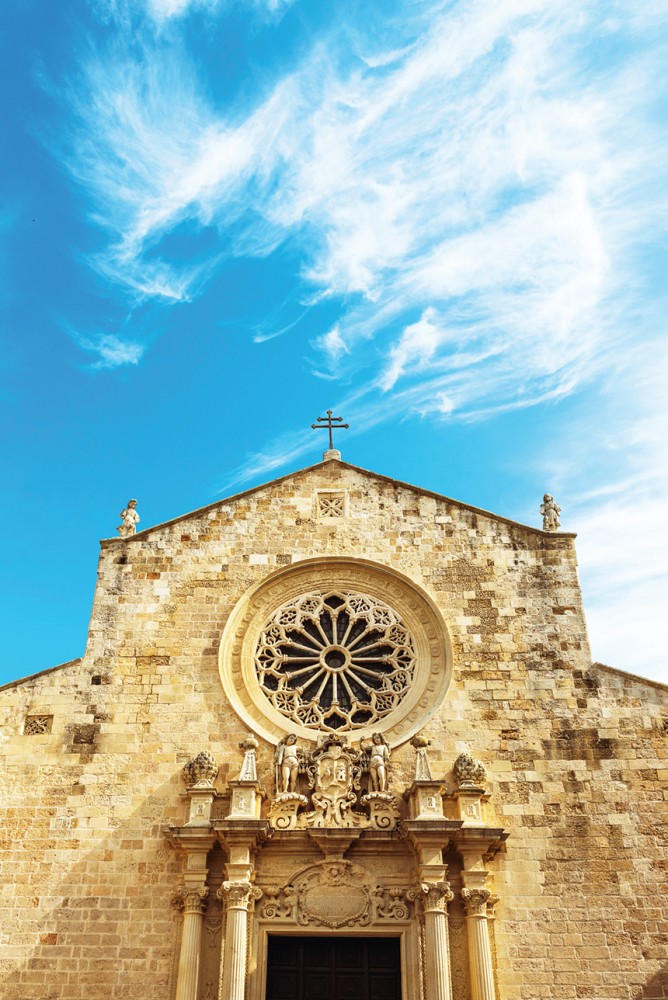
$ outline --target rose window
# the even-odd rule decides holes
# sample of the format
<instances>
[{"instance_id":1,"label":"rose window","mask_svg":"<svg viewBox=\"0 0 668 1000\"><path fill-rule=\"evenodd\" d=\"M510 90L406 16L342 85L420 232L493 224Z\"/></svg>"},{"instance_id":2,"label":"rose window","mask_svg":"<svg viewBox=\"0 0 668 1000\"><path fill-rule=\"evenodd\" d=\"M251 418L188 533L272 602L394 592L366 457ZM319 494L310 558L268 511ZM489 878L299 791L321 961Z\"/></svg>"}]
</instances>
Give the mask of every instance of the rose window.
<instances>
[{"instance_id":1,"label":"rose window","mask_svg":"<svg viewBox=\"0 0 668 1000\"><path fill-rule=\"evenodd\" d=\"M270 617L260 635L255 654L255 669L262 692L277 711L287 718L308 729L336 731L368 728L392 712L408 693L415 676L416 656L412 639L398 614L384 601L359 593L331 591L305 594L286 603Z\"/></svg>"}]
</instances>

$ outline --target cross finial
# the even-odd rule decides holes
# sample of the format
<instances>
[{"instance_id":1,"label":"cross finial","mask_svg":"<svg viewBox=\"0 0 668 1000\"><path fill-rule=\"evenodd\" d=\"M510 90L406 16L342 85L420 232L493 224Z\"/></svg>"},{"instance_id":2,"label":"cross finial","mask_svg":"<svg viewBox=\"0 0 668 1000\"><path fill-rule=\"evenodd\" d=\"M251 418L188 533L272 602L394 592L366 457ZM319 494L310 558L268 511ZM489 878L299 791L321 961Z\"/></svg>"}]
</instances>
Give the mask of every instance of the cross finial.
<instances>
[{"instance_id":1,"label":"cross finial","mask_svg":"<svg viewBox=\"0 0 668 1000\"><path fill-rule=\"evenodd\" d=\"M331 409L326 411L326 417L318 417L317 422L311 425L313 429L327 429L329 432L329 449L323 453L323 460L336 459L340 459L341 455L339 451L334 449L333 440L333 428L348 429L349 425L346 423L342 423L343 417L333 417Z\"/></svg>"}]
</instances>

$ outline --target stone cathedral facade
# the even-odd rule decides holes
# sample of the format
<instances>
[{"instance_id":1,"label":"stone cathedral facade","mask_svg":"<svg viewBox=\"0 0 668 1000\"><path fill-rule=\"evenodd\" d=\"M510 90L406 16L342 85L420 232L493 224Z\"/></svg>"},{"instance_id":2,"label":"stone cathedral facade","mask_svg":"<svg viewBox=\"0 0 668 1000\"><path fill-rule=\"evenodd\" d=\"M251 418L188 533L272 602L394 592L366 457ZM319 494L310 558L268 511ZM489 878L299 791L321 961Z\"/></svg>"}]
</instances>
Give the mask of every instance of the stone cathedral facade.
<instances>
[{"instance_id":1,"label":"stone cathedral facade","mask_svg":"<svg viewBox=\"0 0 668 1000\"><path fill-rule=\"evenodd\" d=\"M103 541L86 655L1 689L0 999L17 1000L653 1000L668 997L666 749L668 710L665 687L591 662L578 580L573 534L538 530L345 463L331 450L322 463L134 535Z\"/></svg>"}]
</instances>

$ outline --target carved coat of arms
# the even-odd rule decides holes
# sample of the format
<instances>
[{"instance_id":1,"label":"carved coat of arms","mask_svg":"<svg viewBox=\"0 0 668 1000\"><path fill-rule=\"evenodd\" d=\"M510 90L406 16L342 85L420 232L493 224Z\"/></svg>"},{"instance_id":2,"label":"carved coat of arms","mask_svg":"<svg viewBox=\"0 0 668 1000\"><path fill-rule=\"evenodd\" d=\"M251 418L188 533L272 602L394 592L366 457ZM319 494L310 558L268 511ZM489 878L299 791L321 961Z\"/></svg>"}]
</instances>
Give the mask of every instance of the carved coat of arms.
<instances>
[{"instance_id":1,"label":"carved coat of arms","mask_svg":"<svg viewBox=\"0 0 668 1000\"><path fill-rule=\"evenodd\" d=\"M340 827L355 827L361 825L365 819L364 815L354 812L353 807L358 799L356 793L360 788L361 766L359 752L346 745L340 737L332 736L326 738L320 746L309 755L306 771L310 788L314 789L311 796L313 810L305 818L308 826L317 827L333 826Z\"/></svg>"}]
</instances>

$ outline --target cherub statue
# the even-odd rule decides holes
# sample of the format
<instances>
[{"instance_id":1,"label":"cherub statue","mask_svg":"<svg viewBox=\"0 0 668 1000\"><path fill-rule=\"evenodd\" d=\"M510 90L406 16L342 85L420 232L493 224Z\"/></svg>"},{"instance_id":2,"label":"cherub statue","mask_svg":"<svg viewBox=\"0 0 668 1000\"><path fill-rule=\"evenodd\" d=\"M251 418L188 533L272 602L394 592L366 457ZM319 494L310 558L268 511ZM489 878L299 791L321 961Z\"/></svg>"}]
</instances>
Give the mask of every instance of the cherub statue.
<instances>
[{"instance_id":1,"label":"cherub statue","mask_svg":"<svg viewBox=\"0 0 668 1000\"><path fill-rule=\"evenodd\" d=\"M558 519L561 509L550 494L545 494L543 498L543 502L540 506L540 512L543 517L543 530L548 531L555 531L560 527L560 523Z\"/></svg>"},{"instance_id":2,"label":"cherub statue","mask_svg":"<svg viewBox=\"0 0 668 1000\"><path fill-rule=\"evenodd\" d=\"M297 737L293 734L289 734L280 741L275 751L275 781L278 794L292 793L296 791L297 778L300 764L300 749L297 745Z\"/></svg>"},{"instance_id":3,"label":"cherub statue","mask_svg":"<svg viewBox=\"0 0 668 1000\"><path fill-rule=\"evenodd\" d=\"M120 516L122 520L122 524L117 529L122 538L130 537L136 533L136 525L140 522L140 518L136 510L137 499L130 499L125 509L121 511Z\"/></svg>"},{"instance_id":4,"label":"cherub statue","mask_svg":"<svg viewBox=\"0 0 668 1000\"><path fill-rule=\"evenodd\" d=\"M387 743L382 734L377 732L372 734L372 743L369 749L369 772L371 783L371 790L374 792L386 792L389 781L389 771L390 751Z\"/></svg>"}]
</instances>

